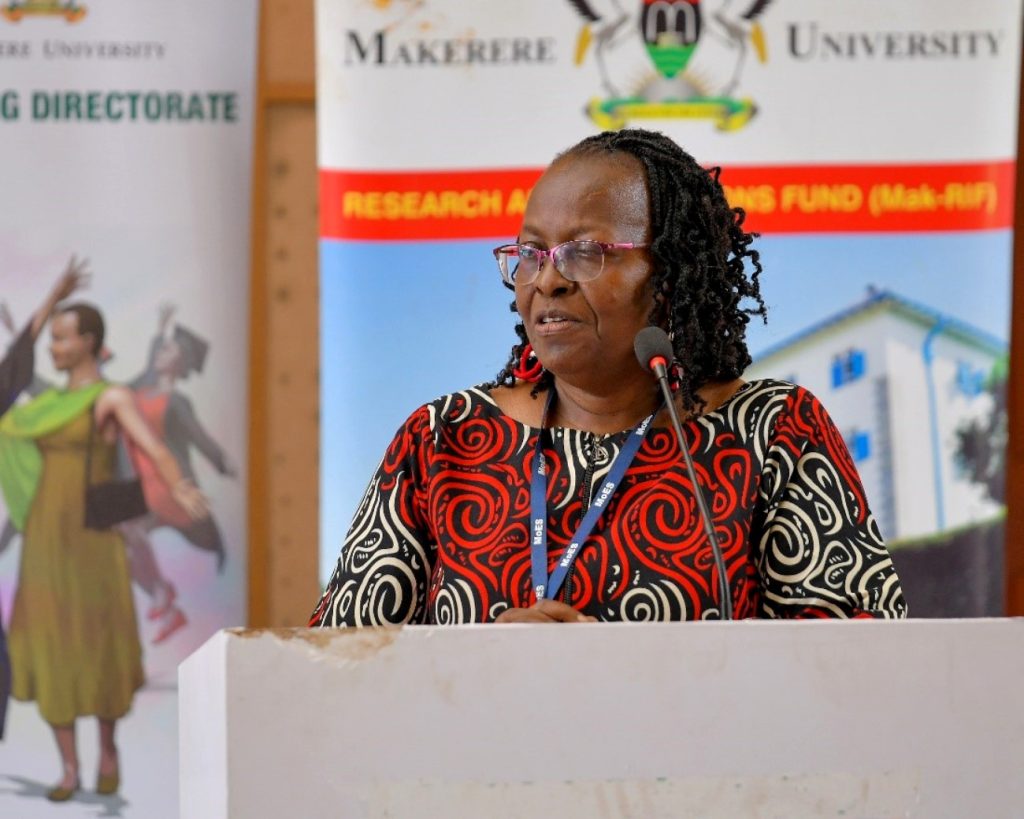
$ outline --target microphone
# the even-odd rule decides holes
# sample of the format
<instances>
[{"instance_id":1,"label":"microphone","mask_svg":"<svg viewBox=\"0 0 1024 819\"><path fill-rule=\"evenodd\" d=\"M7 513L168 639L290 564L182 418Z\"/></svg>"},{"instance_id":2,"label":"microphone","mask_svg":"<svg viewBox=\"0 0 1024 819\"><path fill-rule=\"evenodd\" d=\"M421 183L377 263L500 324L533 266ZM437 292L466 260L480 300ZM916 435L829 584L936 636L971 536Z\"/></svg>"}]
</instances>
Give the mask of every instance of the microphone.
<instances>
[{"instance_id":1,"label":"microphone","mask_svg":"<svg viewBox=\"0 0 1024 819\"><path fill-rule=\"evenodd\" d=\"M647 326L640 330L634 338L634 350L639 362L644 369L652 371L658 379L667 378L667 367L674 355L670 339L664 331L654 326Z\"/></svg>"},{"instance_id":2,"label":"microphone","mask_svg":"<svg viewBox=\"0 0 1024 819\"><path fill-rule=\"evenodd\" d=\"M661 328L649 325L638 332L634 340L634 351L641 366L652 373L658 380L680 448L683 454L688 476L694 488L698 509L706 534L711 546L717 574L721 619L733 620L732 604L728 576L720 544L713 528L711 515L694 467L685 436L676 410L674 398L668 380L668 366L674 355L671 341Z\"/></svg>"}]
</instances>

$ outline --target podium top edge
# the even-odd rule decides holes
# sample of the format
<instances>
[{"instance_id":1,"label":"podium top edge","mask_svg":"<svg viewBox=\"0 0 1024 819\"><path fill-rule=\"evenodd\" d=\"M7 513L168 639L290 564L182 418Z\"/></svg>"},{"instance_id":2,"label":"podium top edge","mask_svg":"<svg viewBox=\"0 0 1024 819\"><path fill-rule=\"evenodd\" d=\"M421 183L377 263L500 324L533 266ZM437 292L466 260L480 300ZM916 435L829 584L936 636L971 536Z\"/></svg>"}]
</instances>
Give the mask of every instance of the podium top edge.
<instances>
[{"instance_id":1,"label":"podium top edge","mask_svg":"<svg viewBox=\"0 0 1024 819\"><path fill-rule=\"evenodd\" d=\"M768 619L749 619L725 622L721 621L679 622L607 622L572 624L579 629L630 629L665 630L692 627L739 630L744 629L875 628L908 629L1007 627L1024 624L1024 617L978 617L974 618L911 618L904 620L860 619L853 620L829 619L776 620ZM220 630L228 637L245 639L267 635L285 639L300 639L312 642L328 641L339 635L367 634L376 633L394 638L401 632L444 632L519 631L551 628L553 624L518 624L410 625L401 625L347 628L271 627L262 628L233 627Z\"/></svg>"}]
</instances>

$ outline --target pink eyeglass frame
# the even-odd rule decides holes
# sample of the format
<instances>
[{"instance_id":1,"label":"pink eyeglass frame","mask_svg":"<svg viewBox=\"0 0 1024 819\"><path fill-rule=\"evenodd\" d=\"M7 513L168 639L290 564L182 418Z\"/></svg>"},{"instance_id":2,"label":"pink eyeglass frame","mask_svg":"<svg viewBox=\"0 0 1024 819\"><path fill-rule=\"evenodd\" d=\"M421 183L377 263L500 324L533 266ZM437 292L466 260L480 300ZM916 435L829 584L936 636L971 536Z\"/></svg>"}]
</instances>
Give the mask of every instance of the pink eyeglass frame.
<instances>
[{"instance_id":1,"label":"pink eyeglass frame","mask_svg":"<svg viewBox=\"0 0 1024 819\"><path fill-rule=\"evenodd\" d=\"M544 259L548 258L562 276L566 275L559 267L554 254L567 245L584 243L598 245L604 254L609 250L628 250L649 248L648 244L631 242L621 243L608 243L591 240L571 240L557 244L547 250L520 243L510 243L502 245L494 249L493 253L503 277L507 281L502 264L501 255L510 255L501 253L509 248L516 248L516 256L520 256L518 248L527 247L539 256L538 274L544 263ZM603 271L603 256L602 258L602 273ZM516 282L508 282L512 285Z\"/></svg>"}]
</instances>

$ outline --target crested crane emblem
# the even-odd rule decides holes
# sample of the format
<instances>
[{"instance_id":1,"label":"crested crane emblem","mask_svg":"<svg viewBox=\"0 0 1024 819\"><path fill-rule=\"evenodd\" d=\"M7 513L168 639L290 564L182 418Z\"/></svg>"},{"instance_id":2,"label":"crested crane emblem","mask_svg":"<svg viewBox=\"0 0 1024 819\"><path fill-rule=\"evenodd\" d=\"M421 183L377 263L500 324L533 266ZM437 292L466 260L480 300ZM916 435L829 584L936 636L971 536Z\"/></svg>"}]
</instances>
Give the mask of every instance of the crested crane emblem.
<instances>
[{"instance_id":1,"label":"crested crane emblem","mask_svg":"<svg viewBox=\"0 0 1024 819\"><path fill-rule=\"evenodd\" d=\"M76 23L86 15L87 10L85 6L72 0L12 0L0 6L0 15L12 22L18 22L28 16L52 16L63 17L67 23Z\"/></svg>"},{"instance_id":2,"label":"crested crane emblem","mask_svg":"<svg viewBox=\"0 0 1024 819\"><path fill-rule=\"evenodd\" d=\"M733 131L744 127L758 110L753 99L737 94L742 74L751 53L762 63L767 62L767 49L759 18L773 0L641 0L628 12L623 0L567 0L584 21L576 41L575 62L579 67L592 60L597 66L605 96L592 98L585 109L592 120L602 129L619 129L638 119L702 119L712 121L720 131Z\"/></svg>"}]
</instances>

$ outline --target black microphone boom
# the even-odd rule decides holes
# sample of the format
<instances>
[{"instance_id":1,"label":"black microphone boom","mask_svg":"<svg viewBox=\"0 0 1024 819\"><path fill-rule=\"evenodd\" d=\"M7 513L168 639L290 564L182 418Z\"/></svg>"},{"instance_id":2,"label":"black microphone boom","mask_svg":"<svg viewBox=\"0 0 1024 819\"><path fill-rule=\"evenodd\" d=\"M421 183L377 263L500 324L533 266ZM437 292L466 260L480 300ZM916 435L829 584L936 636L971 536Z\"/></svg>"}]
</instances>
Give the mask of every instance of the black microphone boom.
<instances>
[{"instance_id":1,"label":"black microphone boom","mask_svg":"<svg viewBox=\"0 0 1024 819\"><path fill-rule=\"evenodd\" d=\"M699 482L675 405L674 397L668 382L668 365L673 357L673 349L669 337L660 327L648 326L639 331L634 340L634 350L641 366L655 375L662 390L679 446L682 451L688 475L693 486L700 516L712 549L718 580L721 619L733 620L731 593L724 559L702 488Z\"/></svg>"}]
</instances>

